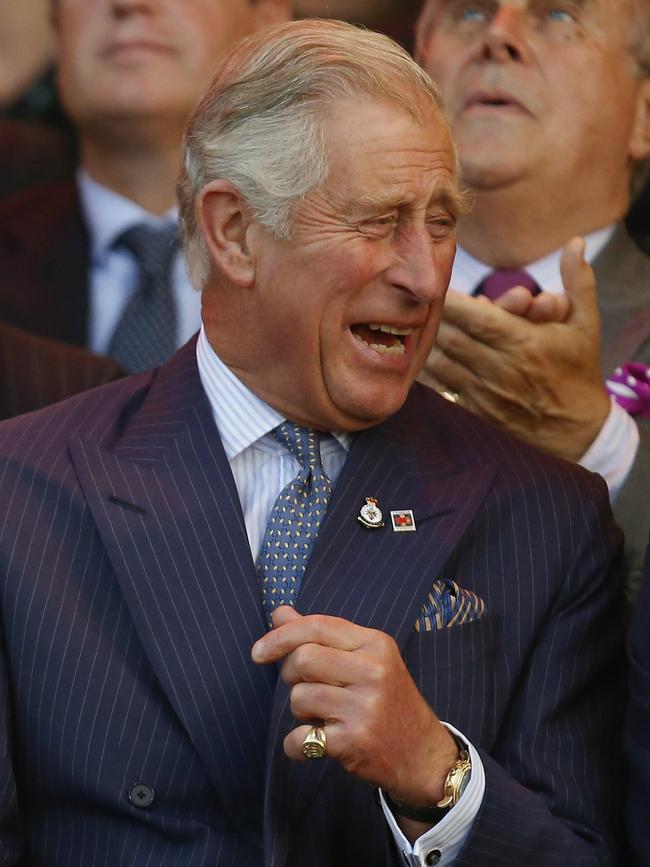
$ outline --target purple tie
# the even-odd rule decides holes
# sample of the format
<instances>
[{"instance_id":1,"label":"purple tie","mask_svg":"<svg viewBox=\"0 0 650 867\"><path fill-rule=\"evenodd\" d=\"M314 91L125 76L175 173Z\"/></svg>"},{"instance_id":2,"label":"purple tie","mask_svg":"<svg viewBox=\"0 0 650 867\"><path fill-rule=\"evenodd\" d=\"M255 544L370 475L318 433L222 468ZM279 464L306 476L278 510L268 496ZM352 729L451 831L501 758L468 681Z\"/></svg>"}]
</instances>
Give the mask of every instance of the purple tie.
<instances>
[{"instance_id":1,"label":"purple tie","mask_svg":"<svg viewBox=\"0 0 650 867\"><path fill-rule=\"evenodd\" d=\"M473 294L476 295L484 295L491 300L495 300L508 290L516 286L523 286L529 289L532 295L536 295L540 292L540 288L534 279L524 270L506 269L508 270L497 270L492 272L482 281Z\"/></svg>"}]
</instances>

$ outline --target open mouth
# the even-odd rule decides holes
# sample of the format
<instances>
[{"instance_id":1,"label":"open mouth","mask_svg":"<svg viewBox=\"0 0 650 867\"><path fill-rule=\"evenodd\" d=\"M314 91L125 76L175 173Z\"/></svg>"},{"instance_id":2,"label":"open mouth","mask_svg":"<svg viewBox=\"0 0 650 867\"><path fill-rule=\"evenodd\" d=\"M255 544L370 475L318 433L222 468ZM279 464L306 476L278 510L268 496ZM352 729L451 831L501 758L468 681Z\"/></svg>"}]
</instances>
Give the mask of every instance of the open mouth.
<instances>
[{"instance_id":1,"label":"open mouth","mask_svg":"<svg viewBox=\"0 0 650 867\"><path fill-rule=\"evenodd\" d=\"M414 329L410 328L400 328L384 324L370 323L366 324L355 324L350 327L354 338L380 354L404 355L405 350L405 340L407 336L413 333Z\"/></svg>"}]
</instances>

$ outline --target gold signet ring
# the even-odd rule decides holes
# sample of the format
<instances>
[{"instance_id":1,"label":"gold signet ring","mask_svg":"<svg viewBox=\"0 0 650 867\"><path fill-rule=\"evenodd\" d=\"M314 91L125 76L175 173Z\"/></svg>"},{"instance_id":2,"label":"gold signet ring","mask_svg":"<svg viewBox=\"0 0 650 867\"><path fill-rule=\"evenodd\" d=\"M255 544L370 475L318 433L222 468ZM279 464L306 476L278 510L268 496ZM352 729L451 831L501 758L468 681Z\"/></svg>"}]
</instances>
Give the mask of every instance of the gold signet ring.
<instances>
[{"instance_id":1,"label":"gold signet ring","mask_svg":"<svg viewBox=\"0 0 650 867\"><path fill-rule=\"evenodd\" d=\"M308 759L318 759L323 758L326 754L326 735L323 727L317 726L312 726L304 739L302 748L304 756Z\"/></svg>"}]
</instances>

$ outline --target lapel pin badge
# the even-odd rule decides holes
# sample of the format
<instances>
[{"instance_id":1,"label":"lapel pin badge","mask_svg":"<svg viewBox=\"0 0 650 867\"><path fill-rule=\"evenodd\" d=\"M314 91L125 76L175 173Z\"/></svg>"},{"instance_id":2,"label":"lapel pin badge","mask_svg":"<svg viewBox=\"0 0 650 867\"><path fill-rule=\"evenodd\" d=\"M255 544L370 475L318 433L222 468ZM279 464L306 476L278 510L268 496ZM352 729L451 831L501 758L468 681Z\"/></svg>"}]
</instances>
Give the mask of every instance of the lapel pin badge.
<instances>
[{"instance_id":1,"label":"lapel pin badge","mask_svg":"<svg viewBox=\"0 0 650 867\"><path fill-rule=\"evenodd\" d=\"M402 510L394 510L390 512L392 527L394 532L412 532L416 531L415 519L414 518L413 511L409 509L404 509Z\"/></svg>"},{"instance_id":2,"label":"lapel pin badge","mask_svg":"<svg viewBox=\"0 0 650 867\"><path fill-rule=\"evenodd\" d=\"M359 522L368 529L376 529L384 526L382 511L379 508L377 499L372 497L366 497L366 502L361 508L358 517Z\"/></svg>"}]
</instances>

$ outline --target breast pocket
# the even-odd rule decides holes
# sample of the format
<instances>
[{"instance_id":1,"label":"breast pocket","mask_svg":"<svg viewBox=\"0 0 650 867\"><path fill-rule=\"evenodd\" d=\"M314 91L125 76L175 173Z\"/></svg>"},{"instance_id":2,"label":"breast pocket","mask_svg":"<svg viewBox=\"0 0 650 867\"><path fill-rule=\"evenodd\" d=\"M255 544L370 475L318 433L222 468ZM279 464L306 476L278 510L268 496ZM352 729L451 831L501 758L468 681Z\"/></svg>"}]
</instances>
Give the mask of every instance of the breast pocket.
<instances>
[{"instance_id":1,"label":"breast pocket","mask_svg":"<svg viewBox=\"0 0 650 867\"><path fill-rule=\"evenodd\" d=\"M493 723L492 719L495 682L494 661L494 621L487 613L481 618L463 625L423 632L413 631L405 647L404 659L420 691L440 719L454 725L475 743L485 744L491 742Z\"/></svg>"}]
</instances>

